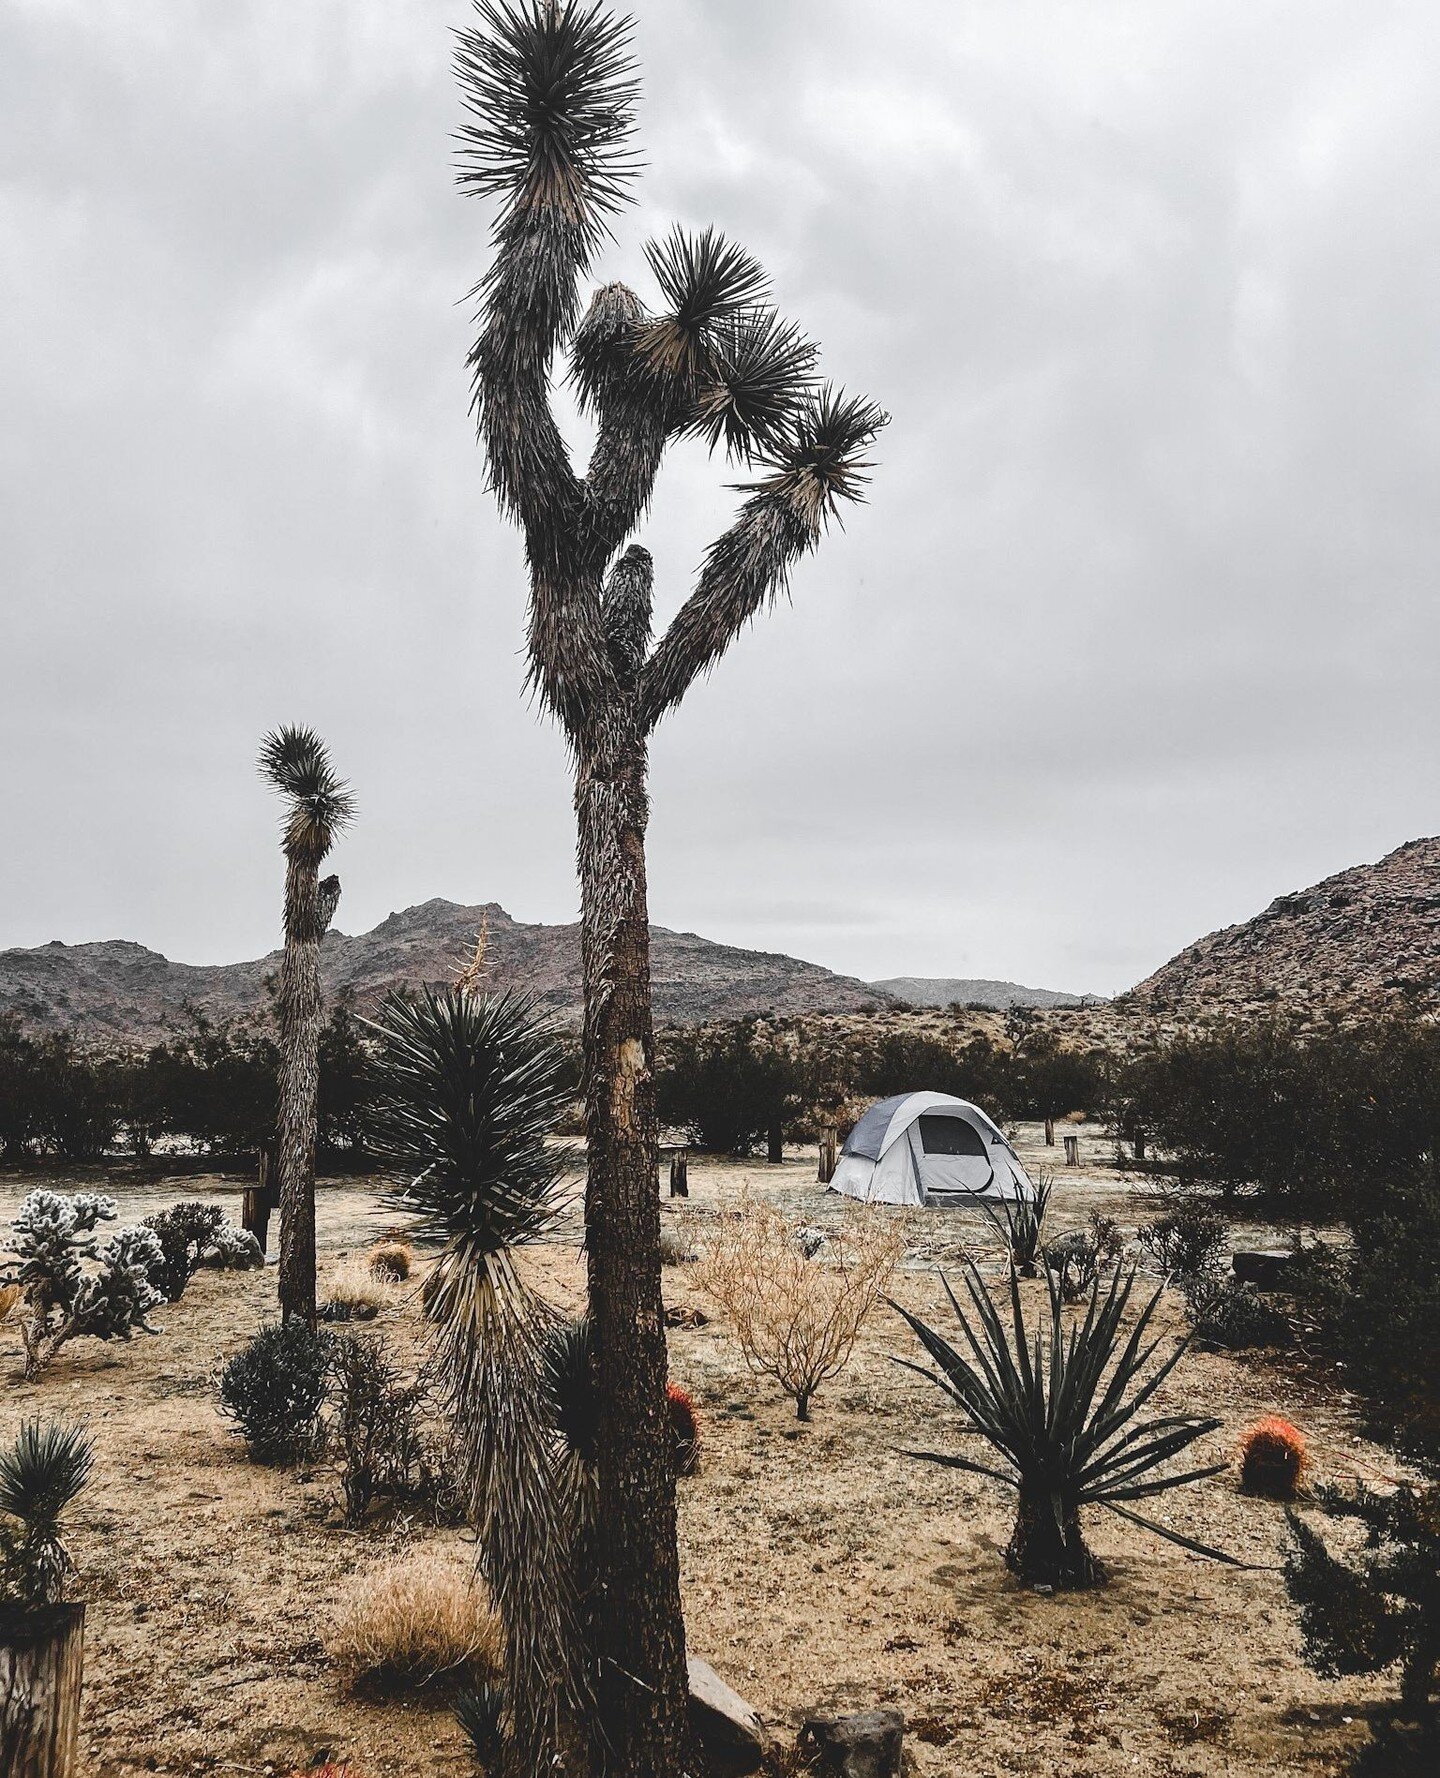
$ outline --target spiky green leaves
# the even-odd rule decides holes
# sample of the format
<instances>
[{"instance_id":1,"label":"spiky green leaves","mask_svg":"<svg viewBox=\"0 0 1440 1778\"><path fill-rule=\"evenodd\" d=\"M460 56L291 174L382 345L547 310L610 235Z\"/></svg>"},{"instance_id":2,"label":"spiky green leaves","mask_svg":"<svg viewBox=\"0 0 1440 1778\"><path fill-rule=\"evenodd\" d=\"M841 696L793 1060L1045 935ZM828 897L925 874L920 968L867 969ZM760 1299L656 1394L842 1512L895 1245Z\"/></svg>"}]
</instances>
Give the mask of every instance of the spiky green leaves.
<instances>
[{"instance_id":1,"label":"spiky green leaves","mask_svg":"<svg viewBox=\"0 0 1440 1778\"><path fill-rule=\"evenodd\" d=\"M573 0L477 0L478 26L459 33L454 63L468 120L460 129L460 184L481 194L502 196L508 216L545 210L577 230L591 248L599 241L604 219L624 204L639 161L630 146L638 86L631 48L632 20L614 16L600 0L588 5Z\"/></svg>"},{"instance_id":2,"label":"spiky green leaves","mask_svg":"<svg viewBox=\"0 0 1440 1778\"><path fill-rule=\"evenodd\" d=\"M837 516L841 502L862 502L874 464L867 450L890 417L868 397L851 396L827 383L799 412L779 447L768 455L769 472L757 485L757 490L779 497L818 534L827 518Z\"/></svg>"},{"instance_id":3,"label":"spiky green leaves","mask_svg":"<svg viewBox=\"0 0 1440 1778\"><path fill-rule=\"evenodd\" d=\"M391 994L372 1025L380 1044L377 1071L381 1097L369 1134L378 1152L407 1175L394 1206L417 1212L419 1231L443 1238L464 1261L478 1263L542 1236L555 1212L555 1188L565 1169L566 1155L550 1140L569 1104L562 1051L531 997L509 994L490 999L453 990L426 990L418 1000Z\"/></svg>"},{"instance_id":4,"label":"spiky green leaves","mask_svg":"<svg viewBox=\"0 0 1440 1778\"><path fill-rule=\"evenodd\" d=\"M258 764L262 775L287 801L283 845L288 856L302 863L317 865L328 853L336 837L355 817L355 800L348 786L334 773L324 741L310 728L287 725L269 733L262 741Z\"/></svg>"},{"instance_id":5,"label":"spiky green leaves","mask_svg":"<svg viewBox=\"0 0 1440 1778\"><path fill-rule=\"evenodd\" d=\"M93 1464L93 1441L83 1429L58 1420L22 1422L11 1448L0 1452L0 1513L19 1522L19 1535L0 1524L0 1597L25 1606L43 1606L56 1600L71 1564L60 1534L60 1519L89 1482Z\"/></svg>"},{"instance_id":6,"label":"spiky green leaves","mask_svg":"<svg viewBox=\"0 0 1440 1778\"><path fill-rule=\"evenodd\" d=\"M1136 1275L1113 1273L1107 1285L1096 1281L1084 1317L1065 1329L1060 1293L1053 1277L1048 1280L1048 1325L1031 1333L1026 1324L1016 1274L1011 1270L1009 1326L1002 1320L973 1264L967 1264L964 1280L969 1303L963 1308L947 1281L945 1286L965 1340L963 1353L914 1315L895 1305L920 1340L936 1369L896 1360L939 1385L995 1453L998 1463L927 1451L910 1453L928 1461L1002 1480L1026 1498L1052 1497L1062 1519L1087 1504L1100 1504L1189 1549L1223 1560L1231 1559L1137 1515L1123 1505L1221 1472L1223 1463L1176 1473L1155 1474L1160 1467L1222 1423L1213 1417L1177 1413L1144 1421L1140 1413L1178 1362L1186 1343L1144 1376L1160 1340L1146 1338L1164 1287L1143 1304L1127 1336L1121 1334Z\"/></svg>"}]
</instances>

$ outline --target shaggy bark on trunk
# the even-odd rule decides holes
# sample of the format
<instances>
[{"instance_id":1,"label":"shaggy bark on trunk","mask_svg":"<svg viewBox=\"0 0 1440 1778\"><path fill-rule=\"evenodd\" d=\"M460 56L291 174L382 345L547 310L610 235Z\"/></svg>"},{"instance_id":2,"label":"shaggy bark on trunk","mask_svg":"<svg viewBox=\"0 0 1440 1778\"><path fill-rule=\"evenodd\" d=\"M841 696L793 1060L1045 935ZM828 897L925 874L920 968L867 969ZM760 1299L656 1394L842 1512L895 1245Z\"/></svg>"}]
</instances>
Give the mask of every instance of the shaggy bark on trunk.
<instances>
[{"instance_id":1,"label":"shaggy bark on trunk","mask_svg":"<svg viewBox=\"0 0 1440 1778\"><path fill-rule=\"evenodd\" d=\"M1100 1567L1088 1550L1081 1531L1078 1506L1060 1503L1042 1488L1021 1490L1013 1533L1005 1554L1006 1564L1024 1584L1072 1591L1093 1586L1102 1578Z\"/></svg>"},{"instance_id":2,"label":"shaggy bark on trunk","mask_svg":"<svg viewBox=\"0 0 1440 1778\"><path fill-rule=\"evenodd\" d=\"M315 1164L319 1042L324 1019L319 962L320 943L338 908L340 885L335 875L319 882L317 865L291 860L287 866L285 909L285 946L279 990L280 1056L278 1075L278 1142L280 1226L279 1297L282 1319L301 1318L313 1329L316 1324Z\"/></svg>"}]
</instances>

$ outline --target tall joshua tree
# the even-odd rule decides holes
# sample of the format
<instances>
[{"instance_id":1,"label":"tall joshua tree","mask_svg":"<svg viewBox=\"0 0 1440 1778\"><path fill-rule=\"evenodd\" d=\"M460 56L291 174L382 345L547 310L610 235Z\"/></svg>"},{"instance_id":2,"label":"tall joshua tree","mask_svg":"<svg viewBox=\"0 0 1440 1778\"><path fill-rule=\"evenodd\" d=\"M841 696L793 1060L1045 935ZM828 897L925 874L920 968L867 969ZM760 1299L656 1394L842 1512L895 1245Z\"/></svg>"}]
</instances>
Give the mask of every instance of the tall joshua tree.
<instances>
[{"instance_id":1,"label":"tall joshua tree","mask_svg":"<svg viewBox=\"0 0 1440 1778\"><path fill-rule=\"evenodd\" d=\"M280 1228L279 1301L283 1319L301 1318L313 1329L316 1319L315 1207L314 1190L319 1041L323 1018L319 964L319 947L339 905L340 881L334 874L320 880L319 869L338 835L354 817L354 798L332 768L325 745L312 730L288 726L273 731L261 742L260 772L287 801L281 846L286 858L283 958L279 994L280 1045L278 1129Z\"/></svg>"},{"instance_id":2,"label":"tall joshua tree","mask_svg":"<svg viewBox=\"0 0 1440 1778\"><path fill-rule=\"evenodd\" d=\"M581 893L588 1162L586 1213L589 1293L600 1418L597 1460L601 1537L593 1635L607 1771L625 1778L674 1778L684 1765L686 1703L673 1481L667 1441L645 846L649 739L656 725L778 591L842 504L863 497L867 448L886 418L875 405L815 381L816 347L770 305L768 279L752 256L710 229L693 236L677 229L645 249L661 300L654 311L620 283L599 287L582 316L579 289L638 168L631 140L637 88L629 22L598 0L477 0L478 25L461 35L455 59L467 118L461 129L461 186L499 200L490 266L479 287L478 336L471 355L475 409L497 500L524 533L530 575L529 680L564 731L573 758ZM652 556L631 537L647 511L666 447L684 436L698 436L753 471L732 526L710 545L695 584L664 635L652 644ZM597 427L587 472L576 471L550 405L551 369L563 354L576 396Z\"/></svg>"}]
</instances>

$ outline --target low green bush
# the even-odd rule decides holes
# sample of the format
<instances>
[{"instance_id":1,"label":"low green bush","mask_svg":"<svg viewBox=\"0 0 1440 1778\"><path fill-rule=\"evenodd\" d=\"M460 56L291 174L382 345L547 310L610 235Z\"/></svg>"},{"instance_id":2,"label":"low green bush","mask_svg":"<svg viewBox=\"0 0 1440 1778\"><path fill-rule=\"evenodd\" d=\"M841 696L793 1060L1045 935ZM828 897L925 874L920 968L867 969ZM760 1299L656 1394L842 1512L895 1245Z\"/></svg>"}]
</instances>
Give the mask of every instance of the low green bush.
<instances>
[{"instance_id":1,"label":"low green bush","mask_svg":"<svg viewBox=\"0 0 1440 1778\"><path fill-rule=\"evenodd\" d=\"M242 1431L252 1461L275 1465L298 1461L315 1454L321 1442L321 1411L330 1389L331 1345L329 1339L311 1332L301 1321L266 1325L223 1369L219 1389L221 1411Z\"/></svg>"}]
</instances>

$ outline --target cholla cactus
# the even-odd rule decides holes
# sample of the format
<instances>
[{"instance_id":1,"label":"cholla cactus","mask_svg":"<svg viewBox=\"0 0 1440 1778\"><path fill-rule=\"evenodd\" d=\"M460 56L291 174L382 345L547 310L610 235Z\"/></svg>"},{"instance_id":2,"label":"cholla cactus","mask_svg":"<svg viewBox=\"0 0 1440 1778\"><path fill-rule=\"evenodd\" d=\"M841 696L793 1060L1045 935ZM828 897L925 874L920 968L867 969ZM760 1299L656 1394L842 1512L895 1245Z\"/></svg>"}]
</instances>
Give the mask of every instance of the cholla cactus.
<instances>
[{"instance_id":1,"label":"cholla cactus","mask_svg":"<svg viewBox=\"0 0 1440 1778\"><path fill-rule=\"evenodd\" d=\"M201 1257L201 1264L223 1270L246 1270L264 1268L264 1256L256 1237L251 1233L227 1221L222 1223L212 1232Z\"/></svg>"},{"instance_id":2,"label":"cholla cactus","mask_svg":"<svg viewBox=\"0 0 1440 1778\"><path fill-rule=\"evenodd\" d=\"M148 1312L165 1299L150 1280L165 1262L159 1241L149 1229L123 1228L99 1245L92 1233L98 1223L116 1218L115 1200L86 1192L69 1196L39 1189L26 1197L14 1221L10 1252L15 1256L0 1278L0 1282L18 1284L24 1297L19 1312L27 1381L39 1377L67 1341L74 1337L127 1338L135 1328L156 1333L147 1321Z\"/></svg>"}]
</instances>

